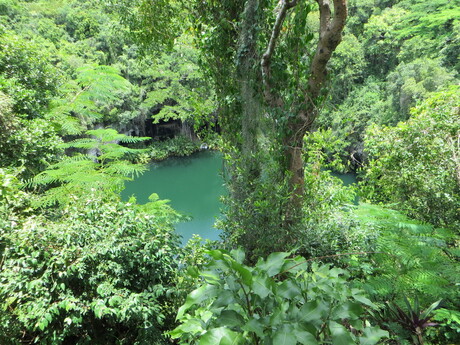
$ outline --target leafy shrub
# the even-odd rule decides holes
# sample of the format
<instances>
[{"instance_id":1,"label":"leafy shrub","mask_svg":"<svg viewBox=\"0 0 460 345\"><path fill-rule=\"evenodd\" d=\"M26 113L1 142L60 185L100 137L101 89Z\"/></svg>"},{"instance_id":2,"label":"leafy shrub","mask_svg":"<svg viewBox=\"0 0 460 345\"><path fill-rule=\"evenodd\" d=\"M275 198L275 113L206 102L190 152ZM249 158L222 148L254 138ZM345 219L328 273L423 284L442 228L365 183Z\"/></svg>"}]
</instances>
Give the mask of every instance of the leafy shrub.
<instances>
[{"instance_id":1,"label":"leafy shrub","mask_svg":"<svg viewBox=\"0 0 460 345\"><path fill-rule=\"evenodd\" d=\"M174 292L174 279L176 268L176 257L179 251L179 240L173 232L172 224L178 215L164 202L153 198L149 204L138 206L131 203L111 202L91 198L67 207L53 218L31 217L21 226L0 229L0 242L6 247L0 261L3 267L0 273L0 344L32 343L49 344L154 344L163 342L161 334L171 321L165 322L171 312L168 308L170 294Z\"/></svg>"},{"instance_id":2,"label":"leafy shrub","mask_svg":"<svg viewBox=\"0 0 460 345\"><path fill-rule=\"evenodd\" d=\"M62 140L57 134L52 124L45 120L41 119L25 120L26 119L18 120L16 118L16 122L11 130L0 134L0 165L5 167L18 168L21 170L19 177L26 179L44 170L48 165L56 162L63 151L59 145L62 144Z\"/></svg>"},{"instance_id":3,"label":"leafy shrub","mask_svg":"<svg viewBox=\"0 0 460 345\"><path fill-rule=\"evenodd\" d=\"M49 48L44 45L38 45L33 39L25 38L15 35L11 31L0 36L0 90L12 97L14 101L13 109L16 114L26 114L30 117L38 117L46 108L50 100L57 92L57 87L59 84L59 78L62 78L59 71L51 62L53 59Z\"/></svg>"},{"instance_id":4,"label":"leafy shrub","mask_svg":"<svg viewBox=\"0 0 460 345\"><path fill-rule=\"evenodd\" d=\"M163 141L154 142L148 149L150 153L151 160L156 161L160 161L173 156L188 156L195 152L199 150L200 144L191 140L184 136L180 135L170 139Z\"/></svg>"},{"instance_id":5,"label":"leafy shrub","mask_svg":"<svg viewBox=\"0 0 460 345\"><path fill-rule=\"evenodd\" d=\"M450 226L455 229L460 223L460 140L460 87L453 87L447 91L436 93L412 111L412 118L406 122L399 123L396 127L385 127L372 126L367 132L365 139L365 149L369 156L369 162L363 173L363 181L361 190L364 197L373 202L394 203L397 208L404 211L410 216L443 227Z\"/></svg>"},{"instance_id":6,"label":"leafy shrub","mask_svg":"<svg viewBox=\"0 0 460 345\"><path fill-rule=\"evenodd\" d=\"M220 345L233 344L271 344L275 345L302 344L375 344L388 333L370 325L367 321L363 321L364 311L363 305L372 308L372 304L359 289L352 289L346 281L348 275L344 270L313 264L309 273L307 262L301 257L287 259L289 253L280 252L271 254L266 260L260 259L253 268L243 264L246 255L240 250L229 252L213 250L208 252L212 259L206 270L199 272L203 280L202 286L190 293L184 305L179 309L177 318L183 323L170 333L172 337L180 339L180 344ZM197 278L199 273L191 271Z\"/></svg>"},{"instance_id":7,"label":"leafy shrub","mask_svg":"<svg viewBox=\"0 0 460 345\"><path fill-rule=\"evenodd\" d=\"M413 322L409 324L402 317L398 319L392 311L400 309L411 316L406 297L413 302L414 310L418 309L418 305L427 306L438 300L442 299L441 306L449 310L458 310L460 306L459 292L457 287L459 283L460 271L458 264L460 253L459 249L455 245L458 238L454 232L447 229L442 229L410 219L399 212L374 205L360 204L355 213L362 226L368 228L376 234L373 247L374 253L366 257L349 256L343 258L355 278L355 284L364 289L381 309L379 321L391 334L399 339L411 338L414 330L413 324L418 322L415 317L411 317ZM456 324L445 319L442 328L429 328L426 333L429 340L434 344L450 344L456 333Z\"/></svg>"}]
</instances>

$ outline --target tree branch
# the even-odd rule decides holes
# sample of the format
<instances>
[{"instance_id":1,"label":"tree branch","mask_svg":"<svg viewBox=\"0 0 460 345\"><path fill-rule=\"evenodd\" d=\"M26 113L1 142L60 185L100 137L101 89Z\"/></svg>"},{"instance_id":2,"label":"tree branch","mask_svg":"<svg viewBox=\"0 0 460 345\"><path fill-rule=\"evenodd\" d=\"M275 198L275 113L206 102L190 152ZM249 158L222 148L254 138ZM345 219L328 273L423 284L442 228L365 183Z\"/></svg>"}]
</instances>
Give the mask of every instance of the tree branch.
<instances>
[{"instance_id":1,"label":"tree branch","mask_svg":"<svg viewBox=\"0 0 460 345\"><path fill-rule=\"evenodd\" d=\"M275 23L273 27L270 39L267 49L262 57L261 63L262 77L264 89L264 95L265 99L270 106L275 106L279 105L275 97L271 92L270 77L270 71L271 61L275 48L277 40L279 37L281 30L283 24L287 14L287 11L297 5L298 0L287 1L285 0L281 0L281 6L278 13Z\"/></svg>"},{"instance_id":2,"label":"tree branch","mask_svg":"<svg viewBox=\"0 0 460 345\"><path fill-rule=\"evenodd\" d=\"M330 0L316 0L319 6L320 14L320 36L316 51L311 64L311 75L309 79L309 98L315 100L320 94L320 92L324 85L326 80L327 72L326 68L327 64L330 59L333 52L341 41L343 28L344 28L347 16L347 4L346 0L333 0L334 10L334 14L332 15Z\"/></svg>"}]
</instances>

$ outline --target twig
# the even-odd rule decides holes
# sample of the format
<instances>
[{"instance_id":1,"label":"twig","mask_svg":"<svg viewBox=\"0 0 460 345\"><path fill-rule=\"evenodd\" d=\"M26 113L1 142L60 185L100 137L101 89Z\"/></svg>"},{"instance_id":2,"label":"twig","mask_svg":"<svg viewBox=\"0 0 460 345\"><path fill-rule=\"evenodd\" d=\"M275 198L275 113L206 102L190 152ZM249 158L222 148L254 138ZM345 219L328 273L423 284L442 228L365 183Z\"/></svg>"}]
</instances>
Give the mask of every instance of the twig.
<instances>
[{"instance_id":1,"label":"twig","mask_svg":"<svg viewBox=\"0 0 460 345\"><path fill-rule=\"evenodd\" d=\"M265 52L262 57L261 63L263 86L264 84L264 95L267 102L271 105L275 105L276 101L274 96L271 92L271 87L269 79L270 77L270 71L271 59L273 55L275 49L276 43L281 31L281 28L287 15L287 11L297 5L298 0L287 1L285 0L281 0L281 7L276 18L275 24L274 24L268 46Z\"/></svg>"},{"instance_id":2,"label":"twig","mask_svg":"<svg viewBox=\"0 0 460 345\"><path fill-rule=\"evenodd\" d=\"M390 256L397 257L397 256L386 252L374 251L371 251L367 252L358 252L342 253L317 257L306 260L295 265L282 272L277 274L278 275L284 274L285 273L298 266L305 264L305 263L326 258L338 257L342 256L353 255L358 255L379 254L385 254Z\"/></svg>"}]
</instances>

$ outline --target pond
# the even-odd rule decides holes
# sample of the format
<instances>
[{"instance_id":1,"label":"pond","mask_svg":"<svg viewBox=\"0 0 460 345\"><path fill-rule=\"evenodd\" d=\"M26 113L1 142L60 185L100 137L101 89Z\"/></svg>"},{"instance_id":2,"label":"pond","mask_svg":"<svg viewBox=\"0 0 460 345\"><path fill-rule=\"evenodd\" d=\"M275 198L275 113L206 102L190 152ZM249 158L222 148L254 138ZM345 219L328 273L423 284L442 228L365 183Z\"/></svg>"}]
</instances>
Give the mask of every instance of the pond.
<instances>
[{"instance_id":1,"label":"pond","mask_svg":"<svg viewBox=\"0 0 460 345\"><path fill-rule=\"evenodd\" d=\"M212 151L202 151L188 157L170 158L164 161L152 164L149 170L135 180L126 183L126 187L121 196L125 200L134 195L139 203L146 203L152 193L158 194L161 199L169 199L172 207L182 214L193 217L191 221L176 224L176 230L182 237L185 244L194 234L198 234L203 238L213 240L219 240L219 230L212 227L220 212L221 204L219 199L225 192L221 173L223 165L222 155L218 152Z\"/></svg>"},{"instance_id":2,"label":"pond","mask_svg":"<svg viewBox=\"0 0 460 345\"><path fill-rule=\"evenodd\" d=\"M121 196L125 200L134 195L139 203L146 203L151 193L157 193L161 199L169 199L172 207L182 214L193 217L191 221L176 224L176 230L182 237L184 244L195 234L199 234L203 239L218 240L220 231L212 227L220 213L221 204L219 198L225 193L224 182L221 174L223 166L222 156L219 152L211 151L202 151L188 157L170 158L164 161L152 164L147 172L134 180L126 183L126 187ZM345 174L331 173L343 181L345 186L356 182L356 175L351 173Z\"/></svg>"}]
</instances>

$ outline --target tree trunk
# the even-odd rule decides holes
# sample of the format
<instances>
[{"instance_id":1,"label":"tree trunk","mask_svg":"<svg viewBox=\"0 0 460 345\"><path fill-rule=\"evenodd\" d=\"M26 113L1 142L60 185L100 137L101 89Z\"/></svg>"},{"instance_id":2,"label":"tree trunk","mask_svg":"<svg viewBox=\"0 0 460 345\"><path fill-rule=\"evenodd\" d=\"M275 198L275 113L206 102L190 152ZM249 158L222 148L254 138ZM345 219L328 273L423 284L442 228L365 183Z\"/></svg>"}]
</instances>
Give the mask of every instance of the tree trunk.
<instances>
[{"instance_id":1,"label":"tree trunk","mask_svg":"<svg viewBox=\"0 0 460 345\"><path fill-rule=\"evenodd\" d=\"M319 39L310 69L307 92L303 101L298 105L300 109L295 117L288 121L286 134L282 141L284 148L284 165L288 176L289 202L286 208L284 226L290 227L300 219L305 192L304 165L302 152L303 148L303 139L306 133L310 132L317 115L320 104L319 100L327 79L327 64L341 39L347 16L347 5L346 0L333 0L334 13L332 12L330 0L316 0L319 6L320 18ZM271 107L283 108L285 103L279 94L273 91L277 89L271 79L271 60L275 50L277 41L280 35L283 23L289 10L298 5L298 0L281 0L277 16L267 48L261 59L261 70L264 88L264 95L266 103Z\"/></svg>"},{"instance_id":2,"label":"tree trunk","mask_svg":"<svg viewBox=\"0 0 460 345\"><path fill-rule=\"evenodd\" d=\"M257 19L259 6L259 0L247 0L244 11L242 27L238 41L238 56L237 75L239 88L239 92L241 99L241 124L242 138L240 155L243 170L247 173L246 179L245 188L251 187L253 181L259 177L261 172L261 162L255 159L259 150L258 140L260 129L260 121L262 110L262 105L260 97L257 97L256 85L255 80L257 80L257 71L254 67L254 62L257 55L257 32L254 23L257 23Z\"/></svg>"},{"instance_id":3,"label":"tree trunk","mask_svg":"<svg viewBox=\"0 0 460 345\"><path fill-rule=\"evenodd\" d=\"M288 176L288 189L290 193L290 197L285 214L283 225L285 227L291 227L298 221L301 216L301 212L304 200L305 190L304 161L303 156L303 140L306 133L311 129L303 123L298 121L295 123L290 124L290 131L292 135L285 137L283 142L284 150L285 169Z\"/></svg>"}]
</instances>

